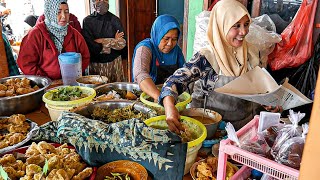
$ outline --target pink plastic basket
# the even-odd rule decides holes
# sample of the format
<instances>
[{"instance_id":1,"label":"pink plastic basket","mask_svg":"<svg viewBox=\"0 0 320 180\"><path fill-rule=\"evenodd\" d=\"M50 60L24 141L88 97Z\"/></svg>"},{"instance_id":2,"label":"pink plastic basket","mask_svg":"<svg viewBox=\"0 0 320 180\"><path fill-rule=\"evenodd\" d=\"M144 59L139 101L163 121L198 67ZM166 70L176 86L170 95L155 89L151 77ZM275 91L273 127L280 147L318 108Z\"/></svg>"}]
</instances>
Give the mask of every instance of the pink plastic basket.
<instances>
[{"instance_id":1,"label":"pink plastic basket","mask_svg":"<svg viewBox=\"0 0 320 180\"><path fill-rule=\"evenodd\" d=\"M275 178L279 179L294 180L298 180L299 172L298 170L294 169L258 155L244 150L239 148L232 143L230 139L220 141L218 169L217 172L217 180L224 180L226 175L226 163L228 155L234 160L244 165L262 172L267 174ZM251 138L256 135L259 121L259 116L255 116L253 120L250 121L247 125L242 128L236 133L240 140Z\"/></svg>"},{"instance_id":2,"label":"pink plastic basket","mask_svg":"<svg viewBox=\"0 0 320 180\"><path fill-rule=\"evenodd\" d=\"M252 169L246 166L242 166L231 178L230 180L246 180L250 177L251 173L251 171Z\"/></svg>"}]
</instances>

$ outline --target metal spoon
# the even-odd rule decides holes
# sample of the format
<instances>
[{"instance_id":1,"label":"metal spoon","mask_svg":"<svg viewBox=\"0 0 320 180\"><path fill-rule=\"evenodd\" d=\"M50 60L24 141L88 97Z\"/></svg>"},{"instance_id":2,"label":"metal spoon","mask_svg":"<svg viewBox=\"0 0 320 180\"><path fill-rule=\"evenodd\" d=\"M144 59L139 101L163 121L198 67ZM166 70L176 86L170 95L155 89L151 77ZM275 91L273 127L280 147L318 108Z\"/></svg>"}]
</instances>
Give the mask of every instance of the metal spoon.
<instances>
[{"instance_id":1,"label":"metal spoon","mask_svg":"<svg viewBox=\"0 0 320 180\"><path fill-rule=\"evenodd\" d=\"M201 121L203 122L204 115L206 110L207 99L207 95L205 95L204 100L204 106L203 110L202 119Z\"/></svg>"}]
</instances>

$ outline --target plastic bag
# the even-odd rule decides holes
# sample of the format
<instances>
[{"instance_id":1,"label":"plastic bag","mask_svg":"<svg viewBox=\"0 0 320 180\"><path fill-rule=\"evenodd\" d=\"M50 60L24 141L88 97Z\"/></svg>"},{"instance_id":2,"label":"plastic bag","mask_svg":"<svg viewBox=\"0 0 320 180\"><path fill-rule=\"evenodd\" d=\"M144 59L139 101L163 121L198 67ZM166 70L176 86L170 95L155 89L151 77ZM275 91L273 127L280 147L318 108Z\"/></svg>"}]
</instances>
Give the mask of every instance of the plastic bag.
<instances>
[{"instance_id":1,"label":"plastic bag","mask_svg":"<svg viewBox=\"0 0 320 180\"><path fill-rule=\"evenodd\" d=\"M276 27L272 20L271 19L267 14L265 14L258 17L252 19L252 23L251 23L249 28L249 32L246 37L246 41L258 48L261 53L261 56L267 56L273 51L275 44L281 41L281 37L280 35L276 33Z\"/></svg>"},{"instance_id":2,"label":"plastic bag","mask_svg":"<svg viewBox=\"0 0 320 180\"><path fill-rule=\"evenodd\" d=\"M203 11L198 15L196 17L196 27L194 39L194 42L193 49L194 47L193 54L196 54L200 49L204 48L208 45L209 45L207 38L207 33L208 25L210 17L210 11Z\"/></svg>"},{"instance_id":3,"label":"plastic bag","mask_svg":"<svg viewBox=\"0 0 320 180\"><path fill-rule=\"evenodd\" d=\"M302 158L303 151L305 142L305 139L308 132L308 126L307 124L303 124L302 126L303 130L302 136L298 137L294 137L285 142L281 147L275 159L277 162L288 166L299 170L300 169L300 165Z\"/></svg>"},{"instance_id":4,"label":"plastic bag","mask_svg":"<svg viewBox=\"0 0 320 180\"><path fill-rule=\"evenodd\" d=\"M290 120L292 124L285 125L279 132L274 144L271 149L271 155L275 158L276 158L281 147L287 140L292 138L294 137L301 136L302 132L301 128L297 125L300 121L305 115L305 113L299 113L301 112L296 113L292 110L289 110L289 120Z\"/></svg>"},{"instance_id":5,"label":"plastic bag","mask_svg":"<svg viewBox=\"0 0 320 180\"><path fill-rule=\"evenodd\" d=\"M235 130L232 124L228 122L226 126L226 129L228 136L229 139L237 144L238 147L252 153L258 154L261 156L265 157L269 157L270 147L266 142L264 138L260 134L256 134L256 135L248 139L242 139L244 140L240 141L236 134Z\"/></svg>"},{"instance_id":6,"label":"plastic bag","mask_svg":"<svg viewBox=\"0 0 320 180\"><path fill-rule=\"evenodd\" d=\"M315 16L316 8L319 0L303 0L303 1L296 15L293 20L286 28L282 33L282 41L277 44L273 52L268 56L268 62L272 70L278 70L284 68L297 67L307 61L311 57L313 48L313 42L312 38L313 32L313 27Z\"/></svg>"},{"instance_id":7,"label":"plastic bag","mask_svg":"<svg viewBox=\"0 0 320 180\"><path fill-rule=\"evenodd\" d=\"M314 98L314 91L316 84L319 67L320 57L320 35L319 35L315 46L315 50L312 56L309 61L308 61L299 67L297 71L290 77L289 83L291 84L307 97L313 100Z\"/></svg>"}]
</instances>

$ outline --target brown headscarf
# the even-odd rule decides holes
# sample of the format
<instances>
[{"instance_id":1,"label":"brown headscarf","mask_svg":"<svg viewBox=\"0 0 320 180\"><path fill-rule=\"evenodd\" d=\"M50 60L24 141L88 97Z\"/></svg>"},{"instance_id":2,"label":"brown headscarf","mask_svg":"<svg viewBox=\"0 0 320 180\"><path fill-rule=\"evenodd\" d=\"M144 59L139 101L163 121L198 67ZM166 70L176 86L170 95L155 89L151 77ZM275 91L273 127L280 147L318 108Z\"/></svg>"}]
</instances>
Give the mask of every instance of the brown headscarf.
<instances>
[{"instance_id":1,"label":"brown headscarf","mask_svg":"<svg viewBox=\"0 0 320 180\"><path fill-rule=\"evenodd\" d=\"M233 47L227 42L226 37L228 32L232 26L236 23L243 17L247 15L251 23L251 19L246 7L236 0L221 0L212 9L208 26L207 36L209 42L209 46L201 51L206 57L209 62L213 68L218 74L221 70L224 75L229 76L239 76L244 73L248 71L248 56L249 51L247 42L244 39L242 46L237 48ZM252 62L254 66L259 64L259 60L256 56L253 61L257 62ZM235 55L239 62L236 60Z\"/></svg>"}]
</instances>

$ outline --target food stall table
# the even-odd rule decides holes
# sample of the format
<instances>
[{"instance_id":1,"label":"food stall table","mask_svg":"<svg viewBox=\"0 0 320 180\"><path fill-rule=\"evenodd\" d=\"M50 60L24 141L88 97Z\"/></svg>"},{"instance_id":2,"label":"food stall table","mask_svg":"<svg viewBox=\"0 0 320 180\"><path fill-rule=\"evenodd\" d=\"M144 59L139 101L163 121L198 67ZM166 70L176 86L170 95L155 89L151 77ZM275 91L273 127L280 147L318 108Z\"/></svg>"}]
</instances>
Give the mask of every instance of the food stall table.
<instances>
[{"instance_id":1,"label":"food stall table","mask_svg":"<svg viewBox=\"0 0 320 180\"><path fill-rule=\"evenodd\" d=\"M45 124L47 122L51 121L49 113L44 103L41 103L40 107L36 110L28 114L26 114L26 117L35 122L40 126L41 125ZM192 180L192 178L190 174L188 172L188 174L184 176L183 180Z\"/></svg>"}]
</instances>

